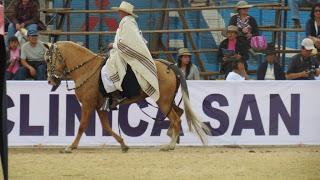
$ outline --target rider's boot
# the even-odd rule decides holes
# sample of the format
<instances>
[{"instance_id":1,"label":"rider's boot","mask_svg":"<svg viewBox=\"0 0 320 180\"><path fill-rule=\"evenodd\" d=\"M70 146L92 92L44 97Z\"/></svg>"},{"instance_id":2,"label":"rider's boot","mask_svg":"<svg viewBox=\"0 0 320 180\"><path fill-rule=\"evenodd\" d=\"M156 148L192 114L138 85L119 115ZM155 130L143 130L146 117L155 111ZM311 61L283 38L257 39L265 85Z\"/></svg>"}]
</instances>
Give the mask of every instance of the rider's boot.
<instances>
[{"instance_id":1,"label":"rider's boot","mask_svg":"<svg viewBox=\"0 0 320 180\"><path fill-rule=\"evenodd\" d=\"M117 110L117 105L118 105L123 101L126 99L126 98L121 95L120 92L121 91L113 91L115 92L108 93L106 99L105 98L105 103L102 105L101 110L105 110L109 111L113 110Z\"/></svg>"}]
</instances>

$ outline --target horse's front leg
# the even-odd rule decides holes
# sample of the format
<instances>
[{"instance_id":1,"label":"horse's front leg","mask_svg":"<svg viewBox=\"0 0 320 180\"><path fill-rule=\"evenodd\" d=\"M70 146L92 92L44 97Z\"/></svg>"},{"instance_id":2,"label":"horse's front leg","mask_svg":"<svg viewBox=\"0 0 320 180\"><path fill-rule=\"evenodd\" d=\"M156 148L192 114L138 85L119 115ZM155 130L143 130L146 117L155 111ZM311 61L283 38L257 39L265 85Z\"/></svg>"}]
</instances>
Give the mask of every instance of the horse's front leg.
<instances>
[{"instance_id":1,"label":"horse's front leg","mask_svg":"<svg viewBox=\"0 0 320 180\"><path fill-rule=\"evenodd\" d=\"M73 150L78 148L78 145L82 135L84 131L86 131L87 128L89 123L91 113L92 113L93 110L94 109L89 106L83 105L81 111L81 113L80 126L79 126L77 135L73 142L70 146L68 146L62 151L60 152L67 153L71 153L72 151Z\"/></svg>"},{"instance_id":2,"label":"horse's front leg","mask_svg":"<svg viewBox=\"0 0 320 180\"><path fill-rule=\"evenodd\" d=\"M116 139L118 143L120 143L122 151L122 152L126 152L130 149L129 148L124 142L122 137L121 137L113 131L109 124L109 120L107 114L107 112L105 111L101 111L100 108L98 109L96 109L98 113L103 129L111 135Z\"/></svg>"}]
</instances>

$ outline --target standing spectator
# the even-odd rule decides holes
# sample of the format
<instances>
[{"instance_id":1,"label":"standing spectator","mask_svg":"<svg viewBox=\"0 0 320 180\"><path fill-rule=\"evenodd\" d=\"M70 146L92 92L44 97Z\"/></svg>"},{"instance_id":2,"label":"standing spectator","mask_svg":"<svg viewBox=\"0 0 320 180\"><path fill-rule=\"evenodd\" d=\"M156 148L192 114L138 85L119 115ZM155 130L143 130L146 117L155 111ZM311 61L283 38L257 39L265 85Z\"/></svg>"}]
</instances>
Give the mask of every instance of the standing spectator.
<instances>
[{"instance_id":1,"label":"standing spectator","mask_svg":"<svg viewBox=\"0 0 320 180\"><path fill-rule=\"evenodd\" d=\"M245 43L243 39L238 36L238 28L235 26L231 25L227 27L227 29L222 33L228 38L224 40L223 40L219 46L219 49L217 54L217 58L221 65L220 68L220 73L224 73L226 78L228 74L228 73L232 71L232 61L236 60L240 60L240 59L244 61L245 67L247 70L247 65L246 60L249 58L247 46L244 45Z\"/></svg>"},{"instance_id":2,"label":"standing spectator","mask_svg":"<svg viewBox=\"0 0 320 180\"><path fill-rule=\"evenodd\" d=\"M239 1L237 4L236 8L237 10L237 14L231 17L229 24L229 25L233 25L238 27L239 31L239 35L245 39L246 39L246 45L249 50L250 46L250 43L251 37L259 35L257 23L254 17L253 17L248 14L249 8L253 7L253 5L249 5L246 1Z\"/></svg>"},{"instance_id":3,"label":"standing spectator","mask_svg":"<svg viewBox=\"0 0 320 180\"><path fill-rule=\"evenodd\" d=\"M299 6L303 6L301 5L308 7L308 6L310 7L314 5L319 2L320 2L319 0L288 0L288 5L292 15L292 19L294 23L294 28L301 28L300 19L299 10Z\"/></svg>"},{"instance_id":4,"label":"standing spectator","mask_svg":"<svg viewBox=\"0 0 320 180\"><path fill-rule=\"evenodd\" d=\"M15 78L17 80L24 80L27 78L32 78L38 80L45 80L46 78L46 66L44 58L45 48L42 42L38 41L38 35L36 30L29 30L28 33L28 42L23 45L21 49L21 62L22 66L18 71Z\"/></svg>"},{"instance_id":5,"label":"standing spectator","mask_svg":"<svg viewBox=\"0 0 320 180\"><path fill-rule=\"evenodd\" d=\"M19 42L17 37L14 36L10 38L8 42L9 46L8 52L7 55L9 59L8 60L8 67L6 71L6 79L9 80L13 79L20 66L20 49Z\"/></svg>"},{"instance_id":6,"label":"standing spectator","mask_svg":"<svg viewBox=\"0 0 320 180\"><path fill-rule=\"evenodd\" d=\"M315 44L316 48L320 50L320 4L315 4L317 5L314 5L310 14L310 18L307 22L306 27L306 37L307 37L313 40L314 44Z\"/></svg>"},{"instance_id":7,"label":"standing spectator","mask_svg":"<svg viewBox=\"0 0 320 180\"><path fill-rule=\"evenodd\" d=\"M184 73L187 80L200 80L200 76L198 68L192 63L191 58L191 54L188 49L184 48L180 49L179 48L178 55L178 61L177 65L182 71Z\"/></svg>"},{"instance_id":8,"label":"standing spectator","mask_svg":"<svg viewBox=\"0 0 320 180\"><path fill-rule=\"evenodd\" d=\"M2 3L2 1L0 1L0 34L4 35L2 34L4 34L4 28L5 26L4 23L5 25L4 20L4 7Z\"/></svg>"},{"instance_id":9,"label":"standing spectator","mask_svg":"<svg viewBox=\"0 0 320 180\"><path fill-rule=\"evenodd\" d=\"M298 54L292 57L291 63L289 65L286 77L287 79L296 80L314 80L316 75L317 76L320 74L319 65L316 59L317 58L312 57L312 50L314 50L315 49L313 41L309 38L304 38L301 44L301 52Z\"/></svg>"},{"instance_id":10,"label":"standing spectator","mask_svg":"<svg viewBox=\"0 0 320 180\"><path fill-rule=\"evenodd\" d=\"M38 30L38 25L36 25L40 22L39 15L39 7L37 3L32 0L18 0L17 4L15 5L14 12L11 18L11 23L9 24L8 31L8 39L13 36L15 35L16 31L20 31L21 28L25 28L29 31L30 30Z\"/></svg>"},{"instance_id":11,"label":"standing spectator","mask_svg":"<svg viewBox=\"0 0 320 180\"><path fill-rule=\"evenodd\" d=\"M229 73L226 79L228 81L240 81L247 80L249 79L245 68L244 62L241 60L237 60L232 62L232 67L233 71Z\"/></svg>"},{"instance_id":12,"label":"standing spectator","mask_svg":"<svg viewBox=\"0 0 320 180\"><path fill-rule=\"evenodd\" d=\"M279 63L275 62L275 49L272 43L269 43L264 53L266 56L266 61L262 63L259 67L257 71L257 80L285 80L285 75L283 69L280 65Z\"/></svg>"}]
</instances>

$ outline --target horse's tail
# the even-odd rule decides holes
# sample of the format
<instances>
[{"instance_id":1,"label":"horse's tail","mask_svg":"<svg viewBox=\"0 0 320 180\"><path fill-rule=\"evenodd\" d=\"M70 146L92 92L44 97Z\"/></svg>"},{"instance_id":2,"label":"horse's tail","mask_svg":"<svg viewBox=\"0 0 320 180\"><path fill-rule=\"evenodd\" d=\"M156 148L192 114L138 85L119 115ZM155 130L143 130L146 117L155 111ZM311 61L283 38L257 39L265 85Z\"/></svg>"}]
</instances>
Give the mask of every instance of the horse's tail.
<instances>
[{"instance_id":1,"label":"horse's tail","mask_svg":"<svg viewBox=\"0 0 320 180\"><path fill-rule=\"evenodd\" d=\"M210 135L212 133L211 132L208 126L201 121L199 117L192 109L189 97L189 94L186 80L184 76L180 70L180 79L181 87L182 97L184 104L184 109L190 133L191 132L195 131L203 144L207 144L206 134Z\"/></svg>"}]
</instances>

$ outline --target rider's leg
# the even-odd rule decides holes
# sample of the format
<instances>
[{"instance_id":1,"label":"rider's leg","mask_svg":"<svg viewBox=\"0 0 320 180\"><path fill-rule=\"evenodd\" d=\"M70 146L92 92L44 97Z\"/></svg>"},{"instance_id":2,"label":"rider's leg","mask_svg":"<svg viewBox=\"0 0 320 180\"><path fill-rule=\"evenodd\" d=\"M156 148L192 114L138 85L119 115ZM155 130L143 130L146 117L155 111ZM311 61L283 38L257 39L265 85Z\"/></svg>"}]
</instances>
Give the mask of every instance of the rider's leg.
<instances>
[{"instance_id":1,"label":"rider's leg","mask_svg":"<svg viewBox=\"0 0 320 180\"><path fill-rule=\"evenodd\" d=\"M101 110L106 110L108 111L117 109L116 107L119 103L123 101L124 99L121 95L119 91L117 91L117 90L111 79L108 76L107 71L107 67L105 64L101 70L101 77L104 88L106 89L107 95L105 102L101 108Z\"/></svg>"}]
</instances>

